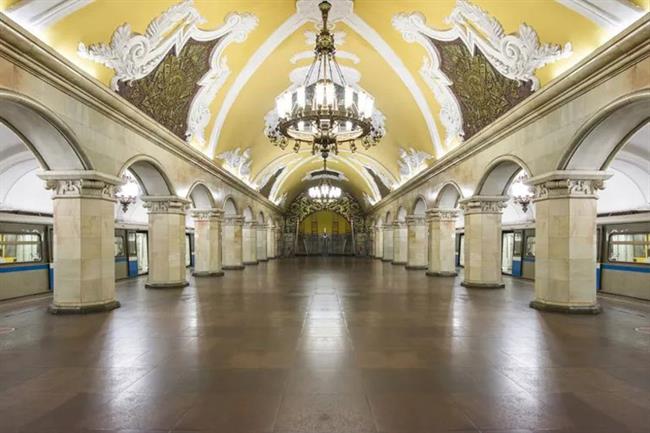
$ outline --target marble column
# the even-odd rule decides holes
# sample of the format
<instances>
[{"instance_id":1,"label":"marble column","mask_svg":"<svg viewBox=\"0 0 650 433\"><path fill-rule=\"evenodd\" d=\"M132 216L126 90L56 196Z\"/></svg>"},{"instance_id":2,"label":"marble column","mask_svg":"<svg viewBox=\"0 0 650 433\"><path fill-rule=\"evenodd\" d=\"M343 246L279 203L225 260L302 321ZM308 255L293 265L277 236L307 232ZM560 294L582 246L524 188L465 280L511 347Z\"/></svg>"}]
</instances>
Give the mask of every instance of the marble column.
<instances>
[{"instance_id":1,"label":"marble column","mask_svg":"<svg viewBox=\"0 0 650 433\"><path fill-rule=\"evenodd\" d=\"M382 231L383 229L383 242L382 261L391 262L393 261L393 228L392 223L383 226Z\"/></svg>"},{"instance_id":2,"label":"marble column","mask_svg":"<svg viewBox=\"0 0 650 433\"><path fill-rule=\"evenodd\" d=\"M375 255L374 253L375 258L380 259L382 259L383 255L383 231L382 227L376 227L374 228L375 232L375 240L374 247Z\"/></svg>"},{"instance_id":3,"label":"marble column","mask_svg":"<svg viewBox=\"0 0 650 433\"><path fill-rule=\"evenodd\" d=\"M53 299L48 311L54 314L99 312L112 310L120 306L115 296L114 227L114 187L121 182L119 178L92 171L82 171L58 172L48 171L38 175L46 181L46 188L53 190L53 240L54 288Z\"/></svg>"},{"instance_id":4,"label":"marble column","mask_svg":"<svg viewBox=\"0 0 650 433\"><path fill-rule=\"evenodd\" d=\"M397 265L406 265L407 260L408 236L408 231L406 221L398 221L393 224L393 257L392 264Z\"/></svg>"},{"instance_id":5,"label":"marble column","mask_svg":"<svg viewBox=\"0 0 650 433\"><path fill-rule=\"evenodd\" d=\"M267 248L267 228L266 224L262 224L258 223L256 227L256 232L257 254L257 260L260 262L264 262L268 261Z\"/></svg>"},{"instance_id":6,"label":"marble column","mask_svg":"<svg viewBox=\"0 0 650 433\"><path fill-rule=\"evenodd\" d=\"M266 238L267 258L271 259L275 258L275 239L274 226L270 225L269 224L266 228Z\"/></svg>"},{"instance_id":7,"label":"marble column","mask_svg":"<svg viewBox=\"0 0 650 433\"><path fill-rule=\"evenodd\" d=\"M406 268L412 270L423 270L427 269L427 260L428 256L427 243L427 232L426 219L425 215L412 215L407 217L407 261Z\"/></svg>"},{"instance_id":8,"label":"marble column","mask_svg":"<svg viewBox=\"0 0 650 433\"><path fill-rule=\"evenodd\" d=\"M141 196L144 206L148 211L148 236L149 268L147 282L144 287L151 288L178 288L187 286L185 261L186 257L185 226L186 210L190 202L185 199L175 196Z\"/></svg>"},{"instance_id":9,"label":"marble column","mask_svg":"<svg viewBox=\"0 0 650 433\"><path fill-rule=\"evenodd\" d=\"M243 260L243 223L244 219L242 216L232 215L227 215L224 219L222 235L222 246L223 270L239 270L244 269Z\"/></svg>"},{"instance_id":10,"label":"marble column","mask_svg":"<svg viewBox=\"0 0 650 433\"><path fill-rule=\"evenodd\" d=\"M528 183L535 186L534 202L535 206L536 251L535 256L535 298L530 304L533 309L570 313L597 314L600 310L596 292L597 240L597 190L604 188L604 181L612 175L599 171L561 171L549 173L530 179Z\"/></svg>"},{"instance_id":11,"label":"marble column","mask_svg":"<svg viewBox=\"0 0 650 433\"><path fill-rule=\"evenodd\" d=\"M455 225L458 211L453 209L431 209L427 211L429 227L429 239L428 246L429 254L427 275L432 276L456 276L455 249Z\"/></svg>"},{"instance_id":12,"label":"marble column","mask_svg":"<svg viewBox=\"0 0 650 433\"><path fill-rule=\"evenodd\" d=\"M465 226L465 237L464 280L461 284L466 287L475 288L504 288L501 270L501 250L502 246L501 231L502 212L506 205L508 196L475 196L461 201L461 206L464 212Z\"/></svg>"},{"instance_id":13,"label":"marble column","mask_svg":"<svg viewBox=\"0 0 650 433\"><path fill-rule=\"evenodd\" d=\"M258 265L257 254L257 223L253 221L248 222L244 222L243 229L243 265Z\"/></svg>"},{"instance_id":14,"label":"marble column","mask_svg":"<svg viewBox=\"0 0 650 433\"><path fill-rule=\"evenodd\" d=\"M223 276L222 264L221 227L223 211L219 209L208 209L202 210L198 209L192 211L195 229L194 235L195 247L195 262L193 276L198 277L202 277Z\"/></svg>"}]
</instances>

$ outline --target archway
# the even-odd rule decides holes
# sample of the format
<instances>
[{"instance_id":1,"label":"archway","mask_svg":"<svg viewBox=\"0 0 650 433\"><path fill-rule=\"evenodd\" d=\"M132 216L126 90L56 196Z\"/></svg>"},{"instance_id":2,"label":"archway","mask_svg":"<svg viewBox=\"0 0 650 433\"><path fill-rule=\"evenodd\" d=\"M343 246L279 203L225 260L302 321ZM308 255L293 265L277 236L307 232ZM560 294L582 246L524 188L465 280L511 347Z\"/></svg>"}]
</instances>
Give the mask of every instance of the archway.
<instances>
[{"instance_id":1,"label":"archway","mask_svg":"<svg viewBox=\"0 0 650 433\"><path fill-rule=\"evenodd\" d=\"M200 182L196 182L190 189L188 195L193 205L192 218L194 230L192 256L190 258L190 263L194 268L192 275L196 277L214 277L223 275L222 266L222 219L223 211L216 208L214 197L208 186Z\"/></svg>"},{"instance_id":2,"label":"archway","mask_svg":"<svg viewBox=\"0 0 650 433\"><path fill-rule=\"evenodd\" d=\"M254 265L258 264L257 220L251 207L247 206L243 212L244 222L242 231L243 247L243 265Z\"/></svg>"},{"instance_id":3,"label":"archway","mask_svg":"<svg viewBox=\"0 0 650 433\"><path fill-rule=\"evenodd\" d=\"M408 213L404 206L399 206L396 216L396 220L393 226L393 255L392 264L397 265L406 265L408 256L408 230L406 220Z\"/></svg>"},{"instance_id":4,"label":"archway","mask_svg":"<svg viewBox=\"0 0 650 433\"><path fill-rule=\"evenodd\" d=\"M353 232L350 220L343 214L334 210L324 209L326 210L316 210L302 217L300 221L298 233L298 248L295 254L302 255L350 255L354 254L352 240Z\"/></svg>"},{"instance_id":5,"label":"archway","mask_svg":"<svg viewBox=\"0 0 650 433\"><path fill-rule=\"evenodd\" d=\"M224 224L222 232L222 248L223 270L240 270L244 268L243 263L243 216L240 217L237 204L232 196L227 196L223 202L224 220Z\"/></svg>"}]
</instances>

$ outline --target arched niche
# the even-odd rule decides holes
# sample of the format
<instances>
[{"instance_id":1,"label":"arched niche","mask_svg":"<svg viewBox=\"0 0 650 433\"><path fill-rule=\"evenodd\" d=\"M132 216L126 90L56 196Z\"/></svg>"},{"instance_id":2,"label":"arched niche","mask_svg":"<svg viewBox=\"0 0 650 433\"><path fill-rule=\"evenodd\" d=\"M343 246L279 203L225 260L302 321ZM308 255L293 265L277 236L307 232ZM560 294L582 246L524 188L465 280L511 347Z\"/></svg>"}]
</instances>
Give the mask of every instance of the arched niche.
<instances>
[{"instance_id":1,"label":"arched niche","mask_svg":"<svg viewBox=\"0 0 650 433\"><path fill-rule=\"evenodd\" d=\"M475 195L486 196L501 196L506 195L509 187L516 176L523 170L529 177L531 173L524 162L518 158L510 155L508 155L496 159L488 166L476 189Z\"/></svg>"},{"instance_id":2,"label":"arched niche","mask_svg":"<svg viewBox=\"0 0 650 433\"><path fill-rule=\"evenodd\" d=\"M393 222L393 217L390 211L387 211L385 218L385 224L387 225L391 225Z\"/></svg>"},{"instance_id":3,"label":"arched niche","mask_svg":"<svg viewBox=\"0 0 650 433\"><path fill-rule=\"evenodd\" d=\"M613 102L598 112L581 127L575 136L569 149L558 164L558 170L605 170L614 159L619 150L626 144L633 135L650 121L650 90L646 89L630 95L625 96Z\"/></svg>"},{"instance_id":4,"label":"arched niche","mask_svg":"<svg viewBox=\"0 0 650 433\"><path fill-rule=\"evenodd\" d=\"M224 214L224 215L229 216L233 216L238 215L238 209L235 200L231 197L227 197L224 202L223 208Z\"/></svg>"},{"instance_id":5,"label":"arched niche","mask_svg":"<svg viewBox=\"0 0 650 433\"><path fill-rule=\"evenodd\" d=\"M8 90L0 89L0 123L5 125L16 134L32 153L43 170L92 170L93 166L78 143L72 130L50 110L35 100Z\"/></svg>"},{"instance_id":6,"label":"arched niche","mask_svg":"<svg viewBox=\"0 0 650 433\"><path fill-rule=\"evenodd\" d=\"M423 197L419 196L415 201L413 206L412 209L412 215L420 216L424 216L426 212L427 206L426 207L426 202Z\"/></svg>"},{"instance_id":7,"label":"arched niche","mask_svg":"<svg viewBox=\"0 0 650 433\"><path fill-rule=\"evenodd\" d=\"M210 209L215 208L215 204L213 195L209 189L205 184L197 182L191 187L189 192L188 197L191 201L194 208L199 209Z\"/></svg>"},{"instance_id":8,"label":"arched niche","mask_svg":"<svg viewBox=\"0 0 650 433\"><path fill-rule=\"evenodd\" d=\"M406 209L402 206L399 207L397 214L397 221L400 222L405 222L408 213Z\"/></svg>"},{"instance_id":9,"label":"arched niche","mask_svg":"<svg viewBox=\"0 0 650 433\"><path fill-rule=\"evenodd\" d=\"M133 158L126 162L120 172L120 176L127 170L132 173L138 182L144 194L150 196L171 196L175 195L175 190L160 163L148 156L141 155Z\"/></svg>"},{"instance_id":10,"label":"arched niche","mask_svg":"<svg viewBox=\"0 0 650 433\"><path fill-rule=\"evenodd\" d=\"M264 225L266 220L263 212L261 211L260 211L257 216L257 223L261 225Z\"/></svg>"},{"instance_id":11,"label":"arched niche","mask_svg":"<svg viewBox=\"0 0 650 433\"><path fill-rule=\"evenodd\" d=\"M250 206L248 206L244 209L243 213L244 221L247 222L252 222L253 220L253 212Z\"/></svg>"},{"instance_id":12,"label":"arched niche","mask_svg":"<svg viewBox=\"0 0 650 433\"><path fill-rule=\"evenodd\" d=\"M453 209L457 207L459 202L463 197L460 189L456 183L452 182L449 182L444 184L438 193L435 200L434 205L435 208L446 209Z\"/></svg>"}]
</instances>

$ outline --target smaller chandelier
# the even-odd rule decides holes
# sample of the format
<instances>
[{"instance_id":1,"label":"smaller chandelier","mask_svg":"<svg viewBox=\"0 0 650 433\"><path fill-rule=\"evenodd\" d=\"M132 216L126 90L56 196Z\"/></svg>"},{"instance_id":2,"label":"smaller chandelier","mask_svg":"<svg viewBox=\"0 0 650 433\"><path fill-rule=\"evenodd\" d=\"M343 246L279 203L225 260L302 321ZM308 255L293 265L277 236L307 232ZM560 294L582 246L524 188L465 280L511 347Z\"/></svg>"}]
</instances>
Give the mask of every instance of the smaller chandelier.
<instances>
[{"instance_id":1,"label":"smaller chandelier","mask_svg":"<svg viewBox=\"0 0 650 433\"><path fill-rule=\"evenodd\" d=\"M533 193L530 187L524 183L529 179L525 172L522 171L514 180L510 188L510 194L512 197L514 202L520 205L524 213L526 213L531 202L533 197Z\"/></svg>"},{"instance_id":2,"label":"smaller chandelier","mask_svg":"<svg viewBox=\"0 0 650 433\"><path fill-rule=\"evenodd\" d=\"M122 182L120 186L116 192L116 197L121 206L123 213L127 212L129 206L135 203L138 195L140 194L140 189L138 184L134 177L129 172L125 172L122 177Z\"/></svg>"},{"instance_id":3,"label":"smaller chandelier","mask_svg":"<svg viewBox=\"0 0 650 433\"><path fill-rule=\"evenodd\" d=\"M290 141L294 142L294 151L298 152L302 144L311 145L313 154L319 153L326 159L330 152L337 154L340 145L347 144L353 153L359 141L366 149L377 144L384 135L383 116L375 110L373 97L356 86L348 85L335 57L334 35L328 28L328 15L332 5L326 0L319 4L323 22L322 28L316 39L315 56L303 83L290 89L276 98L276 110L267 120L265 132L271 143L284 149Z\"/></svg>"},{"instance_id":4,"label":"smaller chandelier","mask_svg":"<svg viewBox=\"0 0 650 433\"><path fill-rule=\"evenodd\" d=\"M310 187L308 190L308 194L311 199L324 203L328 203L332 201L338 200L342 196L342 192L341 188L332 185L326 177L327 175L327 168L326 159L323 159L324 165L323 172L325 176L318 186Z\"/></svg>"}]
</instances>

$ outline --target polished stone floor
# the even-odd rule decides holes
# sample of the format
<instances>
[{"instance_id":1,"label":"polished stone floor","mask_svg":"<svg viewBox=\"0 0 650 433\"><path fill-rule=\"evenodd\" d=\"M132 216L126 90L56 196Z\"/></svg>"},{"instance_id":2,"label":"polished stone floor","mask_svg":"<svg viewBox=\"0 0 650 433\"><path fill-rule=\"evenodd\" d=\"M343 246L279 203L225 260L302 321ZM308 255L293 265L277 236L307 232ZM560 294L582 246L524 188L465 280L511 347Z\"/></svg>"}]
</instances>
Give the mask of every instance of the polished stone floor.
<instances>
[{"instance_id":1,"label":"polished stone floor","mask_svg":"<svg viewBox=\"0 0 650 433\"><path fill-rule=\"evenodd\" d=\"M182 290L146 290L142 279L118 282L118 295L123 307L108 314L60 317L46 314L47 298L0 304L0 328L15 328L14 332L0 334L0 432L209 432L346 433L523 432L650 432L650 336L634 330L650 325L649 305L619 300L603 300L604 313L598 316L571 316L539 312L526 307L533 294L531 282L507 279L505 290L462 289L459 279L430 278L421 273L367 259L329 257L278 260L226 274L223 278L191 280L191 286Z\"/></svg>"}]
</instances>

